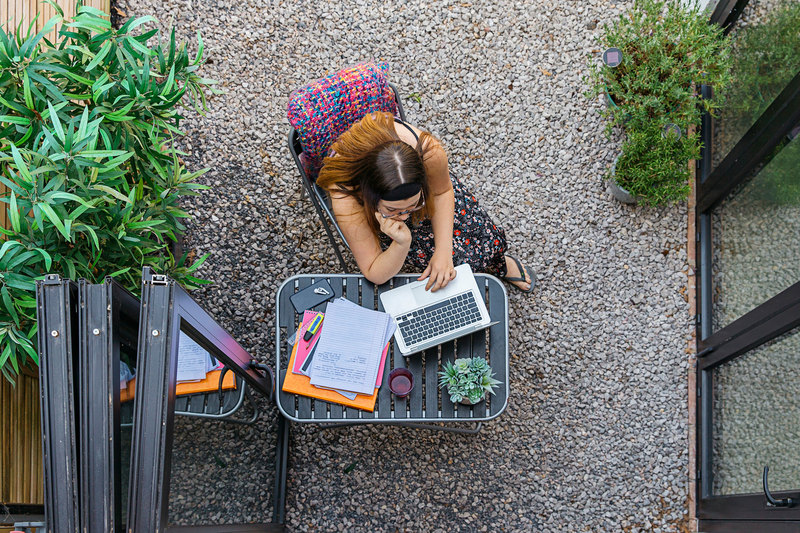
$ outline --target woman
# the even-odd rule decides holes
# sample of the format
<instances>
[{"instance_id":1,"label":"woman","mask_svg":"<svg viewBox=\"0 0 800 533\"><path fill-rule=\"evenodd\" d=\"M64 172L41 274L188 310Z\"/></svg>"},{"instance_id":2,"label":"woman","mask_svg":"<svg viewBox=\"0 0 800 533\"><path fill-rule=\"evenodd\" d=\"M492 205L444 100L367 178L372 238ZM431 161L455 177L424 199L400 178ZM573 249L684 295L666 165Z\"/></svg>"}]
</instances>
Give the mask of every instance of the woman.
<instances>
[{"instance_id":1,"label":"woman","mask_svg":"<svg viewBox=\"0 0 800 533\"><path fill-rule=\"evenodd\" d=\"M398 273L406 260L414 267L423 271L418 280L429 279L426 288L435 291L444 287L455 277L454 264L469 263L474 271L490 273L501 277L528 293L532 287L530 274L516 258L505 254L505 232L495 225L458 180L449 173L446 154L438 141L431 135L407 124L389 114L380 112L367 115L339 137L332 147L330 156L324 159L317 183L329 193L334 214L363 275L373 283L382 284Z\"/></svg>"}]
</instances>

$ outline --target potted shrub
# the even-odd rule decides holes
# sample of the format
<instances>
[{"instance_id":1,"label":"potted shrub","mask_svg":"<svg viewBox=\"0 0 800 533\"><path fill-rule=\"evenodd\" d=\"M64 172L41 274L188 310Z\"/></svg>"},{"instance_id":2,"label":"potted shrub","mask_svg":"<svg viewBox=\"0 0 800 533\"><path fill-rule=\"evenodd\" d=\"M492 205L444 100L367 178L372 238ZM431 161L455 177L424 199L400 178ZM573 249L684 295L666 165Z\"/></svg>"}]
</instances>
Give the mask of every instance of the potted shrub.
<instances>
[{"instance_id":1,"label":"potted shrub","mask_svg":"<svg viewBox=\"0 0 800 533\"><path fill-rule=\"evenodd\" d=\"M35 281L52 272L72 279L85 278L94 284L111 275L131 291L138 292L143 265L170 275L190 288L207 282L192 276L205 258L193 262L186 254L176 259L168 246L184 231L187 214L180 206L180 199L207 187L195 182L202 171L188 172L174 143L182 134L177 125L182 108L206 109L204 94L214 82L198 77L197 70L202 64L202 41L193 59L184 44L176 44L174 31L163 45L155 29L144 32L139 27L153 18L131 19L114 30L105 14L89 6L80 6L76 17L66 21L60 8L52 4L58 12L37 35L0 32L0 180L8 189L0 194L0 209L8 213L9 228L0 230L0 336L0 372L12 382L25 366L37 365ZM54 45L42 37L63 20L63 25Z\"/></svg>"},{"instance_id":2,"label":"potted shrub","mask_svg":"<svg viewBox=\"0 0 800 533\"><path fill-rule=\"evenodd\" d=\"M439 374L440 378L439 382L440 388L446 386L452 402L470 405L482 401L487 393L494 393L494 388L502 382L493 378L493 374L491 368L484 358L477 357L471 358L460 358L452 362L447 362Z\"/></svg>"},{"instance_id":3,"label":"potted shrub","mask_svg":"<svg viewBox=\"0 0 800 533\"><path fill-rule=\"evenodd\" d=\"M686 198L690 189L689 181L690 175L688 161L700 157L700 145L694 132L689 135L680 135L671 130L666 131L654 122L630 127L623 143L621 155L615 160L608 177L610 193L619 201L630 204L639 202L654 205L680 201Z\"/></svg>"},{"instance_id":4,"label":"potted shrub","mask_svg":"<svg viewBox=\"0 0 800 533\"><path fill-rule=\"evenodd\" d=\"M607 26L598 41L603 50L612 50L613 62L590 62L589 89L585 96L593 98L604 94L610 103L601 113L607 120L606 133L610 134L614 127L621 127L627 137L613 178L618 185L646 203L655 204L682 200L688 193L688 172L672 170L688 164L688 158L696 156L701 141L693 129L699 126L703 110L713 113L720 105L720 98L705 99L699 98L699 87L704 84L713 87L717 96L728 85L730 65L730 42L717 25L709 23L708 17L696 8L687 8L677 0L635 0L633 10L620 16L611 26Z\"/></svg>"}]
</instances>

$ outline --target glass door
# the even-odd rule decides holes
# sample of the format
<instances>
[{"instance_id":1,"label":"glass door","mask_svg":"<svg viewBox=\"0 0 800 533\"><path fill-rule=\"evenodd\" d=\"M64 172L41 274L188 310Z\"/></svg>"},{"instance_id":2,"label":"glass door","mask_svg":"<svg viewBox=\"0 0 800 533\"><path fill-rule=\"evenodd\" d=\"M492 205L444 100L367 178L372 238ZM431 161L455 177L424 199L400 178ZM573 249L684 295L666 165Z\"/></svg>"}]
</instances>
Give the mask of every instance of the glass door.
<instances>
[{"instance_id":1,"label":"glass door","mask_svg":"<svg viewBox=\"0 0 800 533\"><path fill-rule=\"evenodd\" d=\"M718 119L705 118L703 129L705 151L699 167L697 189L698 265L699 269L697 430L697 514L700 532L800 531L800 260L800 36L800 3L795 0L743 0L724 2L732 16L727 20L735 42L733 83Z\"/></svg>"}]
</instances>

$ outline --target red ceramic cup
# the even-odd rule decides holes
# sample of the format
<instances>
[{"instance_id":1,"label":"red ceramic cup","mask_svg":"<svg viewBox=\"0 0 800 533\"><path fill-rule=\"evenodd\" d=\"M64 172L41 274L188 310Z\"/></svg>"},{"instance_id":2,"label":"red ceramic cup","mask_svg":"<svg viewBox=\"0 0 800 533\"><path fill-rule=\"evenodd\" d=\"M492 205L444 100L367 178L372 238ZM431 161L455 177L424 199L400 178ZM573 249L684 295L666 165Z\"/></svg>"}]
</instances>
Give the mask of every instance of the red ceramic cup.
<instances>
[{"instance_id":1,"label":"red ceramic cup","mask_svg":"<svg viewBox=\"0 0 800 533\"><path fill-rule=\"evenodd\" d=\"M389 387L391 392L399 398L406 398L413 388L413 377L410 371L405 368L396 368L389 373Z\"/></svg>"}]
</instances>

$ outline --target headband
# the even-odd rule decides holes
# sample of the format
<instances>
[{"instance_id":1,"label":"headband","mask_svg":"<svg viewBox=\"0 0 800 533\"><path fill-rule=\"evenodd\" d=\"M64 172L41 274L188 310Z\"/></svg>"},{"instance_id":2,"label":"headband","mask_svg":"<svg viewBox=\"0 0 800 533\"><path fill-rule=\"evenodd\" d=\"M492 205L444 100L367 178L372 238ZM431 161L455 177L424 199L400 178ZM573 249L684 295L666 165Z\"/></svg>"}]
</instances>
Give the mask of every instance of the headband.
<instances>
[{"instance_id":1,"label":"headband","mask_svg":"<svg viewBox=\"0 0 800 533\"><path fill-rule=\"evenodd\" d=\"M387 201L394 201L401 200L412 197L421 191L422 185L416 182L404 183L388 191L381 195L381 199Z\"/></svg>"}]
</instances>

